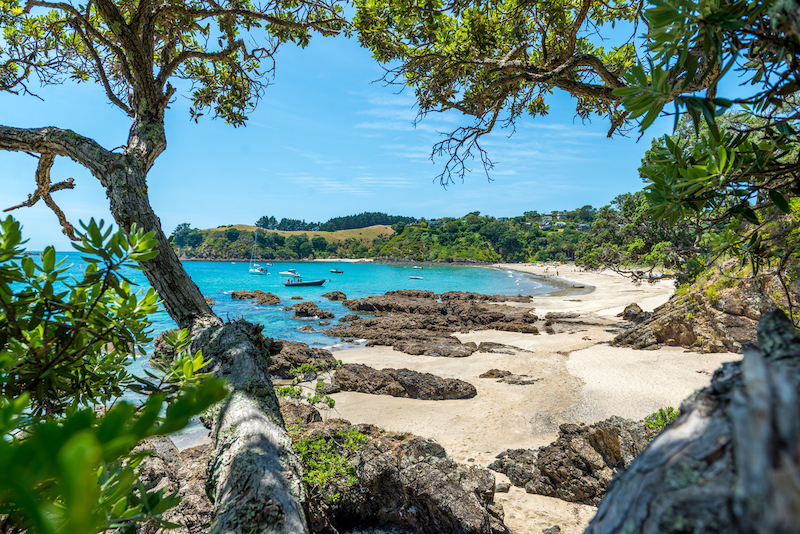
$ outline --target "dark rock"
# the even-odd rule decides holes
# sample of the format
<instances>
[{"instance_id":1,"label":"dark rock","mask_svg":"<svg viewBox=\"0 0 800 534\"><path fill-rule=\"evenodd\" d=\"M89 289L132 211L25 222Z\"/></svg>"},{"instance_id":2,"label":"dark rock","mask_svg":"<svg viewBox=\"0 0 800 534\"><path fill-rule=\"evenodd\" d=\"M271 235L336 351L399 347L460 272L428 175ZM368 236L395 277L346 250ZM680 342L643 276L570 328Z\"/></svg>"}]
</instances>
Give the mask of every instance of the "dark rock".
<instances>
[{"instance_id":1,"label":"dark rock","mask_svg":"<svg viewBox=\"0 0 800 534\"><path fill-rule=\"evenodd\" d=\"M455 338L434 338L423 340L404 340L398 341L392 345L393 349L412 355L421 355L439 357L448 357L459 358L469 356L477 350L477 345L472 342L463 344Z\"/></svg>"},{"instance_id":2,"label":"dark rock","mask_svg":"<svg viewBox=\"0 0 800 534\"><path fill-rule=\"evenodd\" d=\"M638 304L632 303L626 307L622 313L622 318L624 319L638 324L648 319L651 315L651 313L643 311Z\"/></svg>"},{"instance_id":3,"label":"dark rock","mask_svg":"<svg viewBox=\"0 0 800 534\"><path fill-rule=\"evenodd\" d=\"M305 363L312 364L319 368L330 368L336 361L330 352L326 350L317 348L310 348L307 344L298 342L286 341L274 342L277 351L271 354L271 362L269 366L270 375L282 378L292 378L291 369L298 367Z\"/></svg>"},{"instance_id":4,"label":"dark rock","mask_svg":"<svg viewBox=\"0 0 800 534\"><path fill-rule=\"evenodd\" d=\"M304 297L300 296L294 296L290 297L290 300L303 300Z\"/></svg>"},{"instance_id":5,"label":"dark rock","mask_svg":"<svg viewBox=\"0 0 800 534\"><path fill-rule=\"evenodd\" d=\"M510 371L495 369L490 369L490 370L480 375L479 374L479 378L502 378L506 376L511 375Z\"/></svg>"},{"instance_id":6,"label":"dark rock","mask_svg":"<svg viewBox=\"0 0 800 534\"><path fill-rule=\"evenodd\" d=\"M673 296L668 302L654 310L651 316L631 329L616 336L612 342L612 346L628 346L641 349L656 346L680 346L700 352L741 352L742 344L755 341L757 320L770 309L786 308L785 292L778 276L768 275L753 278L742 272L738 260L730 260L707 271L681 295ZM787 288L795 301L800 295L800 279L788 282Z\"/></svg>"},{"instance_id":7,"label":"dark rock","mask_svg":"<svg viewBox=\"0 0 800 534\"><path fill-rule=\"evenodd\" d=\"M309 325L305 325L296 329L299 331L302 332L313 332L317 331L311 326Z\"/></svg>"},{"instance_id":8,"label":"dark rock","mask_svg":"<svg viewBox=\"0 0 800 534\"><path fill-rule=\"evenodd\" d=\"M334 318L334 314L325 310L320 309L314 302L308 301L303 301L303 302L282 308L286 311L295 310L295 318L301 318L316 317L322 319Z\"/></svg>"},{"instance_id":9,"label":"dark rock","mask_svg":"<svg viewBox=\"0 0 800 534\"><path fill-rule=\"evenodd\" d=\"M315 422L321 422L322 418L318 410L312 406L306 403L287 399L283 397L279 397L280 410L284 420L287 429L293 430L305 431L309 424Z\"/></svg>"},{"instance_id":10,"label":"dark rock","mask_svg":"<svg viewBox=\"0 0 800 534\"><path fill-rule=\"evenodd\" d=\"M280 304L280 298L276 295L272 293L259 290L251 291L246 291L240 290L240 291L231 291L231 297L235 299L246 300L253 299L255 303L263 305L269 305Z\"/></svg>"},{"instance_id":11,"label":"dark rock","mask_svg":"<svg viewBox=\"0 0 800 534\"><path fill-rule=\"evenodd\" d=\"M532 480L540 476L540 472L536 466L537 451L526 449L508 449L498 455L496 460L488 466L488 468L505 474L514 486L524 487Z\"/></svg>"},{"instance_id":12,"label":"dark rock","mask_svg":"<svg viewBox=\"0 0 800 534\"><path fill-rule=\"evenodd\" d=\"M326 326L332 324L328 321L318 321L318 324L322 326Z\"/></svg>"},{"instance_id":13,"label":"dark rock","mask_svg":"<svg viewBox=\"0 0 800 534\"><path fill-rule=\"evenodd\" d=\"M507 345L491 342L481 342L478 346L477 352L492 353L507 354L512 355L517 353L515 352L523 349L521 349Z\"/></svg>"},{"instance_id":14,"label":"dark rock","mask_svg":"<svg viewBox=\"0 0 800 534\"><path fill-rule=\"evenodd\" d=\"M643 421L635 422L615 416L592 425L561 424L556 441L535 451L517 449L504 452L488 468L505 473L515 485L525 487L527 492L559 498L566 501L595 505L599 504L614 474L630 465L633 460L647 445L656 432L646 428Z\"/></svg>"},{"instance_id":15,"label":"dark rock","mask_svg":"<svg viewBox=\"0 0 800 534\"><path fill-rule=\"evenodd\" d=\"M513 385L528 385L533 384L542 380L542 378L531 377L527 375L522 375L510 374L503 377L497 382L504 382Z\"/></svg>"},{"instance_id":16,"label":"dark rock","mask_svg":"<svg viewBox=\"0 0 800 534\"><path fill-rule=\"evenodd\" d=\"M215 301L209 297L205 296L204 299L207 304L211 306L218 304Z\"/></svg>"},{"instance_id":17,"label":"dark rock","mask_svg":"<svg viewBox=\"0 0 800 534\"><path fill-rule=\"evenodd\" d=\"M504 482L500 483L497 483L495 487L495 492L498 493L508 493L510 490L511 484Z\"/></svg>"},{"instance_id":18,"label":"dark rock","mask_svg":"<svg viewBox=\"0 0 800 534\"><path fill-rule=\"evenodd\" d=\"M548 335L552 335L556 333L551 325L546 325L545 327L545 331Z\"/></svg>"},{"instance_id":19,"label":"dark rock","mask_svg":"<svg viewBox=\"0 0 800 534\"><path fill-rule=\"evenodd\" d=\"M477 394L475 387L467 382L456 379L443 378L427 373L421 373L407 369L385 369L379 370L360 364L346 364L335 372L334 378L336 386L345 391L352 391L428 400L438 400L472 398Z\"/></svg>"},{"instance_id":20,"label":"dark rock","mask_svg":"<svg viewBox=\"0 0 800 534\"><path fill-rule=\"evenodd\" d=\"M168 345L164 339L165 335L178 333L179 329L168 329L158 334L154 340L153 354L152 358L157 360L159 359L164 362L170 363L174 360L175 354L173 349Z\"/></svg>"},{"instance_id":21,"label":"dark rock","mask_svg":"<svg viewBox=\"0 0 800 534\"><path fill-rule=\"evenodd\" d=\"M361 319L361 316L354 314L347 314L339 319L340 322L349 322Z\"/></svg>"},{"instance_id":22,"label":"dark rock","mask_svg":"<svg viewBox=\"0 0 800 534\"><path fill-rule=\"evenodd\" d=\"M546 320L570 319L579 318L581 313L575 312L549 312L544 315Z\"/></svg>"},{"instance_id":23,"label":"dark rock","mask_svg":"<svg viewBox=\"0 0 800 534\"><path fill-rule=\"evenodd\" d=\"M542 533L545 534L559 534L561 533L561 529L559 525L555 525L548 528L542 529Z\"/></svg>"},{"instance_id":24,"label":"dark rock","mask_svg":"<svg viewBox=\"0 0 800 534\"><path fill-rule=\"evenodd\" d=\"M358 431L369 437L354 450L344 452L355 473L355 483L349 486L345 477L334 479L309 505L309 516L311 531L321 533L346 532L355 528L362 529L366 528L422 534L500 534L505 532L502 507L494 503L494 476L486 468L456 464L438 443L415 436L387 433L368 425L351 426L344 421L333 424L312 423L305 436L335 440L336 431ZM325 498L338 493L340 498L325 502Z\"/></svg>"},{"instance_id":25,"label":"dark rock","mask_svg":"<svg viewBox=\"0 0 800 534\"><path fill-rule=\"evenodd\" d=\"M347 300L346 296L343 292L336 290L323 294L322 297L326 298L332 301L342 301Z\"/></svg>"},{"instance_id":26,"label":"dark rock","mask_svg":"<svg viewBox=\"0 0 800 534\"><path fill-rule=\"evenodd\" d=\"M487 328L495 330L522 333L539 334L538 329L533 325L528 323L517 321L511 322L497 322L487 325Z\"/></svg>"}]
</instances>

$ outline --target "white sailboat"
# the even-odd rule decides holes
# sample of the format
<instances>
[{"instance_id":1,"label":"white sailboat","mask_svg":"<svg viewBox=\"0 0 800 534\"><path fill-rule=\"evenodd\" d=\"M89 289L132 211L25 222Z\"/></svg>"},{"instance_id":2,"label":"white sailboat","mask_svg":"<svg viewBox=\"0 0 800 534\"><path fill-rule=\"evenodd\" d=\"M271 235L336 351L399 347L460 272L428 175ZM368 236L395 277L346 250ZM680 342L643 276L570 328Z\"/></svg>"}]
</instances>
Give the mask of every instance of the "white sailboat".
<instances>
[{"instance_id":1,"label":"white sailboat","mask_svg":"<svg viewBox=\"0 0 800 534\"><path fill-rule=\"evenodd\" d=\"M257 227L256 229L254 239L254 244L250 262L249 271L250 274L262 275L269 274L268 270L257 262L258 259L257 254Z\"/></svg>"}]
</instances>

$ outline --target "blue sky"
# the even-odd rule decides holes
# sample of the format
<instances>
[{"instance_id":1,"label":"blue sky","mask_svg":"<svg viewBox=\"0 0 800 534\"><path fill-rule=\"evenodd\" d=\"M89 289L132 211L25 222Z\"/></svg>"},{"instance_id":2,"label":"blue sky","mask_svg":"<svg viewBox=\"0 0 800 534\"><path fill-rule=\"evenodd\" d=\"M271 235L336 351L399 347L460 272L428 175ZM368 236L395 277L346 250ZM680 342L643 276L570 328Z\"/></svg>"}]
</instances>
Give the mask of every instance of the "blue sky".
<instances>
[{"instance_id":1,"label":"blue sky","mask_svg":"<svg viewBox=\"0 0 800 534\"><path fill-rule=\"evenodd\" d=\"M669 132L672 120L660 119L638 143L636 135L606 139L607 124L599 118L584 125L574 115L574 104L568 96L557 91L550 99L551 111L547 117L519 121L515 135L499 130L482 142L496 164L490 184L476 161L465 182L444 189L434 181L446 161L429 159L431 147L441 135L470 120L455 113L430 115L414 128L414 95L375 82L384 71L354 39L316 39L304 50L288 46L278 54L275 78L245 128L235 128L203 116L198 125L189 120L189 100L179 94L167 115L168 149L158 160L148 177L150 200L167 235L182 221L200 229L238 223L253 224L262 214L317 221L367 211L430 218L462 215L474 211L495 216L515 216L529 210L573 209L588 204L599 207L609 203L615 196L643 188L636 169L652 137ZM60 126L93 138L109 149L125 143L130 120L107 102L98 85L68 83L38 90L44 100L0 93L0 124L21 127ZM112 220L103 188L87 171L63 158L58 158L52 172L53 182L74 176L77 188L53 195L72 223L92 217ZM0 210L21 202L34 190L35 159L26 154L0 152ZM71 250L53 214L42 203L12 212L22 223L32 251L53 243L59 250Z\"/></svg>"}]
</instances>

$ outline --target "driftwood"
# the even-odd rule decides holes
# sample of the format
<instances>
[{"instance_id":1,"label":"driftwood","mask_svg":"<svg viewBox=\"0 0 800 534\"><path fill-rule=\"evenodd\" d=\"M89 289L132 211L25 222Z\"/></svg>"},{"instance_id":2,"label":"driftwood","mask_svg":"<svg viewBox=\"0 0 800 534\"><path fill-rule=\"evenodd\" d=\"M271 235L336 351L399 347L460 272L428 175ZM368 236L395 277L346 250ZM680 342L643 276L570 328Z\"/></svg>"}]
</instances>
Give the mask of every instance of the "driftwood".
<instances>
[{"instance_id":1,"label":"driftwood","mask_svg":"<svg viewBox=\"0 0 800 534\"><path fill-rule=\"evenodd\" d=\"M614 480L585 534L615 533L800 533L800 334L781 311L766 313L759 322L758 345L745 345L743 361L723 365L714 375L711 385L683 403L680 418L657 437L620 477Z\"/></svg>"}]
</instances>

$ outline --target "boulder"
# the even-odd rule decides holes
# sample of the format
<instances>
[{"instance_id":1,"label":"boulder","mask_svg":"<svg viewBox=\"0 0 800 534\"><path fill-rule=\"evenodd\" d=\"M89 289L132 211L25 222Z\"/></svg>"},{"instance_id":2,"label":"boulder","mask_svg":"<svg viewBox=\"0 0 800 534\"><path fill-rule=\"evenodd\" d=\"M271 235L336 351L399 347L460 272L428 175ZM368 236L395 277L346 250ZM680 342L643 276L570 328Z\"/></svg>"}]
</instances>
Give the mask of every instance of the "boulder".
<instances>
[{"instance_id":1,"label":"boulder","mask_svg":"<svg viewBox=\"0 0 800 534\"><path fill-rule=\"evenodd\" d=\"M302 439L341 440L342 432L357 432L366 438L354 450L340 449L352 469L353 477L336 477L318 493L313 490L309 511L310 531L321 533L347 532L353 529L374 528L379 531L427 534L505 534L502 506L494 503L494 477L487 468L461 465L452 460L438 443L417 436L384 432L370 425L351 425L344 420L327 423L311 423Z\"/></svg>"},{"instance_id":2,"label":"boulder","mask_svg":"<svg viewBox=\"0 0 800 534\"><path fill-rule=\"evenodd\" d=\"M393 349L412 355L421 355L439 357L446 357L459 358L469 356L477 350L477 346L474 342L462 343L457 339L449 337L447 338L435 338L423 340L402 340L398 341L392 345Z\"/></svg>"},{"instance_id":3,"label":"boulder","mask_svg":"<svg viewBox=\"0 0 800 534\"><path fill-rule=\"evenodd\" d=\"M511 372L506 370L490 369L490 370L480 375L479 374L479 378L502 378L506 376L511 375Z\"/></svg>"},{"instance_id":4,"label":"boulder","mask_svg":"<svg viewBox=\"0 0 800 534\"><path fill-rule=\"evenodd\" d=\"M346 296L343 292L336 290L323 294L322 297L326 298L332 301L342 301L347 300Z\"/></svg>"},{"instance_id":5,"label":"boulder","mask_svg":"<svg viewBox=\"0 0 800 534\"><path fill-rule=\"evenodd\" d=\"M756 341L757 320L767 311L777 308L786 309L786 295L783 285L776 275L765 275L754 278L744 271L737 260L729 260L704 272L694 284L654 310L650 316L629 330L616 336L612 342L612 346L629 346L635 348L648 348L658 346L680 346L699 352L741 352L743 343ZM800 278L787 281L787 290L796 302L800 296Z\"/></svg>"},{"instance_id":6,"label":"boulder","mask_svg":"<svg viewBox=\"0 0 800 534\"><path fill-rule=\"evenodd\" d=\"M539 334L537 327L529 323L517 321L513 321L511 322L495 322L487 325L487 329L511 332Z\"/></svg>"},{"instance_id":7,"label":"boulder","mask_svg":"<svg viewBox=\"0 0 800 534\"><path fill-rule=\"evenodd\" d=\"M491 353L507 354L512 355L517 353L515 352L522 350L516 347L511 346L499 343L491 342L482 342L478 344L478 352Z\"/></svg>"},{"instance_id":8,"label":"boulder","mask_svg":"<svg viewBox=\"0 0 800 534\"><path fill-rule=\"evenodd\" d=\"M623 319L633 322L637 324L643 322L648 319L651 315L651 313L643 311L639 305L634 302L626 307L623 311L621 315Z\"/></svg>"},{"instance_id":9,"label":"boulder","mask_svg":"<svg viewBox=\"0 0 800 534\"><path fill-rule=\"evenodd\" d=\"M443 378L427 373L422 373L406 369L394 369L390 368L379 370L360 364L346 364L339 369L334 374L335 385L342 390L428 400L439 400L473 398L477 393L475 387L467 382L456 379Z\"/></svg>"},{"instance_id":10,"label":"boulder","mask_svg":"<svg viewBox=\"0 0 800 534\"><path fill-rule=\"evenodd\" d=\"M334 314L325 310L320 309L314 302L309 301L305 301L289 306L283 308L284 311L295 311L294 317L299 318L304 318L315 317L321 319L326 319L333 318Z\"/></svg>"},{"instance_id":11,"label":"boulder","mask_svg":"<svg viewBox=\"0 0 800 534\"><path fill-rule=\"evenodd\" d=\"M306 363L314 365L319 368L330 368L336 361L332 354L326 350L318 348L312 348L304 343L280 340L274 340L270 352L270 359L269 372L271 376L282 378L295 378L291 373L292 369Z\"/></svg>"},{"instance_id":12,"label":"boulder","mask_svg":"<svg viewBox=\"0 0 800 534\"><path fill-rule=\"evenodd\" d=\"M204 295L204 299L206 303L210 306L216 305L218 303L209 297L205 296Z\"/></svg>"},{"instance_id":13,"label":"boulder","mask_svg":"<svg viewBox=\"0 0 800 534\"><path fill-rule=\"evenodd\" d=\"M255 304L268 305L280 304L280 298L276 295L272 293L259 290L252 291L239 290L231 292L231 298L236 299L245 300L252 299Z\"/></svg>"},{"instance_id":14,"label":"boulder","mask_svg":"<svg viewBox=\"0 0 800 534\"><path fill-rule=\"evenodd\" d=\"M597 506L601 501L614 474L628 467L633 460L647 445L654 436L656 431L647 428L643 421L633 421L614 416L606 420L590 425L562 424L556 441L535 451L525 450L509 450L499 456L497 461L491 464L489 468L505 473L515 485L525 487L527 492L558 498L567 501Z\"/></svg>"}]
</instances>

